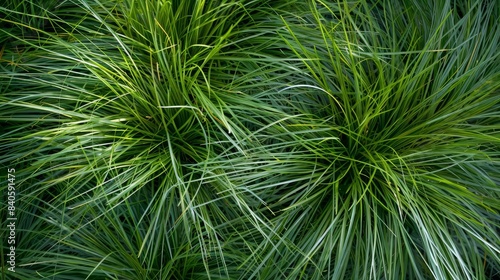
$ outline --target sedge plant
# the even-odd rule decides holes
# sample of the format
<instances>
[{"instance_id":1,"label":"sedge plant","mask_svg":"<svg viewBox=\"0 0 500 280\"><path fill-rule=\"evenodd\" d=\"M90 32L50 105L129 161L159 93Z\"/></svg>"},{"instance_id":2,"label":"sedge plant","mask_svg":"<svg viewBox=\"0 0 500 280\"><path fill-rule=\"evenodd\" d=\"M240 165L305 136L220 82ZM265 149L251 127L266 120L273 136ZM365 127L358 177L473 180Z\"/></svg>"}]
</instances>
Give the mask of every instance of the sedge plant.
<instances>
[{"instance_id":1,"label":"sedge plant","mask_svg":"<svg viewBox=\"0 0 500 280\"><path fill-rule=\"evenodd\" d=\"M0 7L0 119L0 167L16 167L17 189L17 272L7 272L3 258L3 277L9 279L492 279L500 275L500 120L499 5L494 1L392 1L288 1L73 0L60 2L10 1ZM2 244L2 258L9 249Z\"/></svg>"}]
</instances>

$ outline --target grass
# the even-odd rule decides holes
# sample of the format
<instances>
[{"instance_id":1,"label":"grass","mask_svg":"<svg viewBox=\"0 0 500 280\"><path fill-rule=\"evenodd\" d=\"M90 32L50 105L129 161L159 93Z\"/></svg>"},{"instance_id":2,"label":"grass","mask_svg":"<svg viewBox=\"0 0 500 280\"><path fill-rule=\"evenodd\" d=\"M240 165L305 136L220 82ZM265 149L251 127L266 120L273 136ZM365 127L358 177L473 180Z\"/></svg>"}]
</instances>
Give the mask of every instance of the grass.
<instances>
[{"instance_id":1,"label":"grass","mask_svg":"<svg viewBox=\"0 0 500 280\"><path fill-rule=\"evenodd\" d=\"M5 257L9 248L2 242L3 278L10 279L494 279L500 275L500 108L499 5L492 1L247 1L231 0L209 1L98 1L75 0L62 2L10 1L0 7L0 108L2 169L16 168L16 273L9 272ZM7 184L1 186L4 201Z\"/></svg>"}]
</instances>

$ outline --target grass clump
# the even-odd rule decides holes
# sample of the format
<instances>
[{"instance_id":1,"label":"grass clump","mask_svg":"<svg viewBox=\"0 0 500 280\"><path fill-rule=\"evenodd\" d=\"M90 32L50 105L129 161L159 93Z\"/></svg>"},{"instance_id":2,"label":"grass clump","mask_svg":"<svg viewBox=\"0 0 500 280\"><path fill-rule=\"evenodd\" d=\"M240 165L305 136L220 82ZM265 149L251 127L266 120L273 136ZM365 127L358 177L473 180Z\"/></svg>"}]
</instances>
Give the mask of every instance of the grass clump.
<instances>
[{"instance_id":1,"label":"grass clump","mask_svg":"<svg viewBox=\"0 0 500 280\"><path fill-rule=\"evenodd\" d=\"M10 3L1 7L0 55L0 121L2 125L0 166L15 166L19 180L18 268L16 274L4 272L5 277L70 279L492 279L500 274L500 180L499 89L499 6L493 1L195 1L95 1L73 0L62 4Z\"/></svg>"}]
</instances>

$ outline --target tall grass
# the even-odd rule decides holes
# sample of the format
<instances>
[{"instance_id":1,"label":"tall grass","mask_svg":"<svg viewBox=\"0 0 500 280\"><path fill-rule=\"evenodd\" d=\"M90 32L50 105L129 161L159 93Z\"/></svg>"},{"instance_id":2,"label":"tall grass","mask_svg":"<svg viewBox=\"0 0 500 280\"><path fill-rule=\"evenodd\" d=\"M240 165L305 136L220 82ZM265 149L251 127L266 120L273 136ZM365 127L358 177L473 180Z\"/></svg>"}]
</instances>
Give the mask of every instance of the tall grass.
<instances>
[{"instance_id":1,"label":"tall grass","mask_svg":"<svg viewBox=\"0 0 500 280\"><path fill-rule=\"evenodd\" d=\"M301 116L261 135L263 141L270 139L263 154L253 154L254 160L236 159L241 169L234 177L235 182L250 182L245 187L265 198L275 217L271 220L281 247L260 243L252 258L256 266L265 262L273 269L256 271L250 276L267 279L287 278L380 279L487 279L498 273L498 147L498 56L497 7L493 2L460 7L468 11L461 15L450 13L451 3L433 4L431 19L425 17L426 5L419 3L400 5L386 2L374 12L371 5L359 3L357 8L341 4L310 6L309 16L283 22L284 27L278 34L283 40L281 48L304 60L300 70L292 74L276 99L289 106L289 113ZM229 163L226 168L231 169L236 163ZM327 18L321 11L329 11Z\"/></svg>"},{"instance_id":2,"label":"tall grass","mask_svg":"<svg viewBox=\"0 0 500 280\"><path fill-rule=\"evenodd\" d=\"M492 279L500 274L500 130L499 5L492 1L244 1L232 0L210 1L96 1L75 0L62 2L11 1L1 7L0 76L1 167L16 167L18 182L17 273L2 271L6 279L452 279ZM2 242L2 257L8 248Z\"/></svg>"}]
</instances>

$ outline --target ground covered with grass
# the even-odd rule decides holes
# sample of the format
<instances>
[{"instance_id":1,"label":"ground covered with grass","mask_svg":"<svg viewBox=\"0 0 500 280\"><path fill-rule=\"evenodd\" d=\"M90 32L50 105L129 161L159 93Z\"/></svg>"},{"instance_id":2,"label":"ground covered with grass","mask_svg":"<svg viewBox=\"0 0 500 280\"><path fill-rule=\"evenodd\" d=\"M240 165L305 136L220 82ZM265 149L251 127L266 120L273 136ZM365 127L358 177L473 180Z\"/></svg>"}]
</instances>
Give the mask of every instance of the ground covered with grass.
<instances>
[{"instance_id":1,"label":"ground covered with grass","mask_svg":"<svg viewBox=\"0 0 500 280\"><path fill-rule=\"evenodd\" d=\"M106 0L28 1L4 0L0 6L0 154L2 206L2 279L467 279L500 279L500 4L494 0L356 0L352 1L292 0L187 0ZM7 238L13 231L6 225L15 217L14 244ZM14 245L15 267L8 262Z\"/></svg>"}]
</instances>

